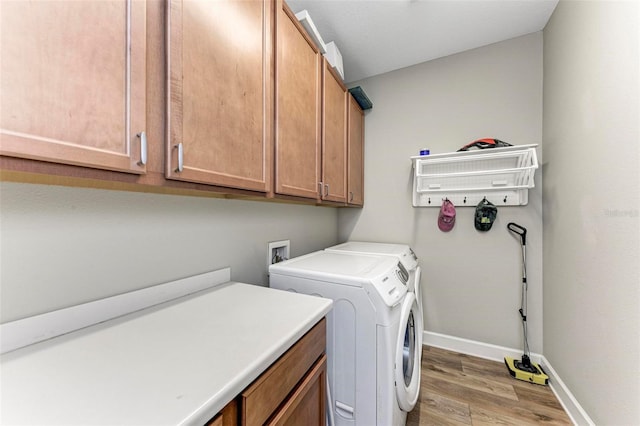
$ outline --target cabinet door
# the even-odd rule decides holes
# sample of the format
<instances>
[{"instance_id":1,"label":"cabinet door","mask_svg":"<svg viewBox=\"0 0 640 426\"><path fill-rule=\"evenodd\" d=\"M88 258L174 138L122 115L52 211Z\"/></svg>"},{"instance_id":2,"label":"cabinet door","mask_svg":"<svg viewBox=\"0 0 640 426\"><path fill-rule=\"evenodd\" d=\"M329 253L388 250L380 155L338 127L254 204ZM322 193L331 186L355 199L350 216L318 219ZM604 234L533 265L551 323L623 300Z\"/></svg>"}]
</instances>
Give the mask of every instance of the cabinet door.
<instances>
[{"instance_id":1,"label":"cabinet door","mask_svg":"<svg viewBox=\"0 0 640 426\"><path fill-rule=\"evenodd\" d=\"M168 109L169 125L167 149L167 178L267 192L270 188L272 169L272 72L273 68L272 41L272 3L267 0L170 0L168 14L169 48L169 78Z\"/></svg>"},{"instance_id":2,"label":"cabinet door","mask_svg":"<svg viewBox=\"0 0 640 426\"><path fill-rule=\"evenodd\" d=\"M220 413L208 422L207 422L205 426L238 426L239 422L238 411L238 407L237 400L234 399L227 404Z\"/></svg>"},{"instance_id":3,"label":"cabinet door","mask_svg":"<svg viewBox=\"0 0 640 426\"><path fill-rule=\"evenodd\" d=\"M267 424L269 426L295 426L299 425L318 426L324 426L326 422L325 418L326 412L325 405L326 383L326 355L323 355L305 377L291 396Z\"/></svg>"},{"instance_id":4,"label":"cabinet door","mask_svg":"<svg viewBox=\"0 0 640 426\"><path fill-rule=\"evenodd\" d=\"M321 145L320 136L321 104L320 100L321 70L321 54L300 25L294 15L283 1L278 0L277 15L276 112L276 154L275 193L317 199L319 195L318 187L320 180L320 151Z\"/></svg>"},{"instance_id":5,"label":"cabinet door","mask_svg":"<svg viewBox=\"0 0 640 426\"><path fill-rule=\"evenodd\" d=\"M240 397L241 415L241 422L243 426L254 426L263 425L279 411L283 404L287 402L300 386L309 373L323 355L326 348L326 319L323 318L252 384L242 392Z\"/></svg>"},{"instance_id":6,"label":"cabinet door","mask_svg":"<svg viewBox=\"0 0 640 426\"><path fill-rule=\"evenodd\" d=\"M360 206L364 205L364 114L359 105L350 94L348 97L348 166L347 170L348 180L348 204Z\"/></svg>"},{"instance_id":7,"label":"cabinet door","mask_svg":"<svg viewBox=\"0 0 640 426\"><path fill-rule=\"evenodd\" d=\"M347 90L339 77L328 62L323 59L322 110L322 186L322 199L332 201L347 202L347 180L346 176L347 166Z\"/></svg>"},{"instance_id":8,"label":"cabinet door","mask_svg":"<svg viewBox=\"0 0 640 426\"><path fill-rule=\"evenodd\" d=\"M0 72L0 151L2 155L97 168L138 173L146 172L145 119L145 81L146 5L143 0L68 1L60 0L37 0L33 1L2 1L0 8L0 55L2 59Z\"/></svg>"}]
</instances>

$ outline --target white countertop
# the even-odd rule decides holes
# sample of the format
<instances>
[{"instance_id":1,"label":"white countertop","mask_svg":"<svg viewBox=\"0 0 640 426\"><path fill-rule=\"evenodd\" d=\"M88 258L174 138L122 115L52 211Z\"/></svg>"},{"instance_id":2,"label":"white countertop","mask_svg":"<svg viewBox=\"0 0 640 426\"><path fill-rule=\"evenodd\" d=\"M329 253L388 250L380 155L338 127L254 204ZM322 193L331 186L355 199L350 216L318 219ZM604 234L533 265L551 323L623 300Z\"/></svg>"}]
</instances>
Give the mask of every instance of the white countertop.
<instances>
[{"instance_id":1,"label":"white countertop","mask_svg":"<svg viewBox=\"0 0 640 426\"><path fill-rule=\"evenodd\" d=\"M0 367L1 392L0 419L1 424L62 424L67 425L110 424L150 425L173 424L204 424L254 380L331 309L331 300L245 284L231 282L225 284L8 353L2 356Z\"/></svg>"}]
</instances>

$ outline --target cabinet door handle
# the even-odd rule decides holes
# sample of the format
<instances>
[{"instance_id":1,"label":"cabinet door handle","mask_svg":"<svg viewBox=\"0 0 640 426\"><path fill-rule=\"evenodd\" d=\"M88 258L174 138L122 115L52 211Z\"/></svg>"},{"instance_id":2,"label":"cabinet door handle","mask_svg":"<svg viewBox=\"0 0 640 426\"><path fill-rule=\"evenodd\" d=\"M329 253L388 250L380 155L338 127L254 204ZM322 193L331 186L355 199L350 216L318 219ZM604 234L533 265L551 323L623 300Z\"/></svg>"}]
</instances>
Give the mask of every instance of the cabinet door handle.
<instances>
[{"instance_id":1,"label":"cabinet door handle","mask_svg":"<svg viewBox=\"0 0 640 426\"><path fill-rule=\"evenodd\" d=\"M325 197L329 195L329 184L326 184L324 185L325 189Z\"/></svg>"},{"instance_id":2,"label":"cabinet door handle","mask_svg":"<svg viewBox=\"0 0 640 426\"><path fill-rule=\"evenodd\" d=\"M350 191L349 193L350 197L349 198L349 202L352 202L354 198L354 194L353 191Z\"/></svg>"},{"instance_id":3,"label":"cabinet door handle","mask_svg":"<svg viewBox=\"0 0 640 426\"><path fill-rule=\"evenodd\" d=\"M140 159L137 164L140 166L142 166L146 165L147 161L147 141L146 132L143 131L139 133L138 132L137 136L140 140Z\"/></svg>"},{"instance_id":4,"label":"cabinet door handle","mask_svg":"<svg viewBox=\"0 0 640 426\"><path fill-rule=\"evenodd\" d=\"M180 143L174 146L177 148L178 154L178 164L176 169L174 170L177 172L182 172L184 167L183 160L183 145L184 144Z\"/></svg>"}]
</instances>

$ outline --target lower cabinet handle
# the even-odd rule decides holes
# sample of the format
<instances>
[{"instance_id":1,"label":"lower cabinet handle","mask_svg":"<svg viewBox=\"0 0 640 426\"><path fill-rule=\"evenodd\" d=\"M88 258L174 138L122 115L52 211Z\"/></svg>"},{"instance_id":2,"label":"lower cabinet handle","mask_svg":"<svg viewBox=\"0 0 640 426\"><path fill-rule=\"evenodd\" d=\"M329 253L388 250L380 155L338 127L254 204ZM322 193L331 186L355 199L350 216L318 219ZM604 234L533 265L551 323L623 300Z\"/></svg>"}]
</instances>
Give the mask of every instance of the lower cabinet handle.
<instances>
[{"instance_id":1,"label":"lower cabinet handle","mask_svg":"<svg viewBox=\"0 0 640 426\"><path fill-rule=\"evenodd\" d=\"M182 172L184 167L183 160L184 160L183 155L183 145L184 144L180 143L174 146L177 148L178 154L178 165L176 169L174 170L177 172Z\"/></svg>"},{"instance_id":2,"label":"lower cabinet handle","mask_svg":"<svg viewBox=\"0 0 640 426\"><path fill-rule=\"evenodd\" d=\"M140 140L140 159L137 164L140 166L142 166L146 165L147 161L147 141L146 132L143 131L139 133L138 132L137 136Z\"/></svg>"},{"instance_id":3,"label":"lower cabinet handle","mask_svg":"<svg viewBox=\"0 0 640 426\"><path fill-rule=\"evenodd\" d=\"M325 184L324 187L325 185L325 197L329 195L329 184Z\"/></svg>"}]
</instances>

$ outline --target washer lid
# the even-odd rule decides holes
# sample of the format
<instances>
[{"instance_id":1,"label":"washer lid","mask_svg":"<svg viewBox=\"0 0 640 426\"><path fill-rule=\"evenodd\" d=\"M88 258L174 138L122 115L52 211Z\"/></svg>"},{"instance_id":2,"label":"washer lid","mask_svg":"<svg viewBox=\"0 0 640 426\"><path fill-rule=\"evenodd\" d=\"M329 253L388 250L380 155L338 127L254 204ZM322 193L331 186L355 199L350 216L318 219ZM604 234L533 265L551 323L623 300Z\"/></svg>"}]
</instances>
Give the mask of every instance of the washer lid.
<instances>
[{"instance_id":1,"label":"washer lid","mask_svg":"<svg viewBox=\"0 0 640 426\"><path fill-rule=\"evenodd\" d=\"M269 273L307 278L361 287L364 282L372 283L381 279L386 275L397 268L397 259L386 256L352 254L324 251L318 251L269 266Z\"/></svg>"},{"instance_id":2,"label":"washer lid","mask_svg":"<svg viewBox=\"0 0 640 426\"><path fill-rule=\"evenodd\" d=\"M408 271L416 268L418 263L417 257L409 245L388 243L366 242L350 241L334 246L330 247L324 250L338 252L346 252L364 254L386 255L395 256L400 259L403 265Z\"/></svg>"}]
</instances>

